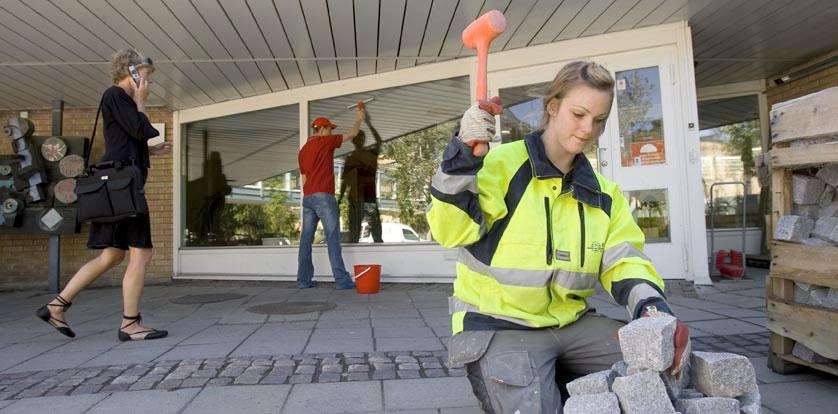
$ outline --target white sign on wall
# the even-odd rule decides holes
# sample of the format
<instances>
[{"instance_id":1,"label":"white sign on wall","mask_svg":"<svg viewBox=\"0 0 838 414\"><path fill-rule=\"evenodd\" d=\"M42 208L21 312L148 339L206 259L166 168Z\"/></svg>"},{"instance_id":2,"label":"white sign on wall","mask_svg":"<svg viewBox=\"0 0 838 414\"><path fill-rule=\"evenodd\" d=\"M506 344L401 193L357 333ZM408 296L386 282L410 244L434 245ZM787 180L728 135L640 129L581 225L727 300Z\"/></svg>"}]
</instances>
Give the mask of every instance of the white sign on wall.
<instances>
[{"instance_id":1,"label":"white sign on wall","mask_svg":"<svg viewBox=\"0 0 838 414\"><path fill-rule=\"evenodd\" d=\"M148 146L151 147L161 144L165 141L165 123L152 123L151 125L160 132L160 135L151 139L147 141Z\"/></svg>"}]
</instances>

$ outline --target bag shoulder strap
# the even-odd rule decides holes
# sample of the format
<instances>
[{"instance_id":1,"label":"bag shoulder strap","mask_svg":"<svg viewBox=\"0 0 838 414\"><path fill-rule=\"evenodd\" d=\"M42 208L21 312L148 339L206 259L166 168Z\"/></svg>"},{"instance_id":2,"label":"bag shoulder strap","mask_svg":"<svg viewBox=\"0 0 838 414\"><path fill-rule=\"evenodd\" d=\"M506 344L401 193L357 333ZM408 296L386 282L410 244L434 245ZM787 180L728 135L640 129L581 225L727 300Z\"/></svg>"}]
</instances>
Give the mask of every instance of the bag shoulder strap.
<instances>
[{"instance_id":1,"label":"bag shoulder strap","mask_svg":"<svg viewBox=\"0 0 838 414\"><path fill-rule=\"evenodd\" d=\"M95 139L96 131L97 130L99 117L102 111L102 107L104 99L104 94L101 100L100 99L100 104L98 108L91 136L90 144L87 153L85 154L84 165L85 171L88 167L89 163L89 158L92 153L92 151Z\"/></svg>"}]
</instances>

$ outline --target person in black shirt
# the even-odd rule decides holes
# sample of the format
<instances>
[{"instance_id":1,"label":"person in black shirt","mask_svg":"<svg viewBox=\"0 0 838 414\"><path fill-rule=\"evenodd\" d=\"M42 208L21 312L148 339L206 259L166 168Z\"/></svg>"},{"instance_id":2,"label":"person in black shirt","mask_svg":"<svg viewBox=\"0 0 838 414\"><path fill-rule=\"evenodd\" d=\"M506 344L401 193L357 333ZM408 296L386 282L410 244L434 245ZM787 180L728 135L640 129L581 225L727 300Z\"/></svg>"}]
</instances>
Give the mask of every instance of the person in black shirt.
<instances>
[{"instance_id":1,"label":"person in black shirt","mask_svg":"<svg viewBox=\"0 0 838 414\"><path fill-rule=\"evenodd\" d=\"M37 313L40 318L53 326L61 333L70 337L76 336L64 319L64 313L81 291L100 276L123 261L125 252L129 251L129 260L123 279L123 320L117 336L121 341L153 339L166 337L168 332L143 326L139 310L139 304L147 268L152 258L152 241L149 215L141 214L115 223L95 223L90 225L88 248L102 250L99 255L82 266L53 301L39 309ZM171 151L171 143L165 142L149 149L146 141L160 134L153 126L144 112L154 69L151 59L145 58L133 48L116 51L111 60L111 73L115 84L104 92L101 103L105 148L105 153L100 161L118 161L122 163L132 163L140 168L145 179L151 166L150 155L168 155Z\"/></svg>"}]
</instances>

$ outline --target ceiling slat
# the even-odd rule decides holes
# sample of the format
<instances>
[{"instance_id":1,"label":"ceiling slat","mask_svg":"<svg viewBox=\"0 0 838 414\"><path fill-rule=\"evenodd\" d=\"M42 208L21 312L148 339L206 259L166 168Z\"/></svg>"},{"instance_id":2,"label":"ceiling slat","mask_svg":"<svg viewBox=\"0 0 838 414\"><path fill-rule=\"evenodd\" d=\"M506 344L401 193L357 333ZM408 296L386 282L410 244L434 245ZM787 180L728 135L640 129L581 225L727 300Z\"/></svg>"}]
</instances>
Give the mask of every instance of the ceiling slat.
<instances>
[{"instance_id":1,"label":"ceiling slat","mask_svg":"<svg viewBox=\"0 0 838 414\"><path fill-rule=\"evenodd\" d=\"M505 32L496 38L492 43L490 50L492 52L505 50L507 44L514 34L520 27L536 3L536 0L515 0L515 2L510 4L504 13L507 21L507 26ZM465 54L474 55L475 51L471 49L464 49Z\"/></svg>"},{"instance_id":2,"label":"ceiling slat","mask_svg":"<svg viewBox=\"0 0 838 414\"><path fill-rule=\"evenodd\" d=\"M325 0L314 0L301 2L305 23L312 46L316 57L335 57L335 48L327 4ZM339 79L336 61L325 60L316 62L323 82L327 82L334 81Z\"/></svg>"},{"instance_id":3,"label":"ceiling slat","mask_svg":"<svg viewBox=\"0 0 838 414\"><path fill-rule=\"evenodd\" d=\"M221 0L221 4L242 40L244 44L242 50L243 56L245 51L254 58L272 58L274 57L263 36L249 6L242 0ZM265 62L257 62L256 65L261 71L271 91L279 91L287 89L287 85L277 64L271 61Z\"/></svg>"},{"instance_id":4,"label":"ceiling slat","mask_svg":"<svg viewBox=\"0 0 838 414\"><path fill-rule=\"evenodd\" d=\"M686 5L688 0L668 0L659 7L654 10L642 20L639 23L636 27L645 27L660 24L684 6Z\"/></svg>"},{"instance_id":5,"label":"ceiling slat","mask_svg":"<svg viewBox=\"0 0 838 414\"><path fill-rule=\"evenodd\" d=\"M555 40L556 41L571 39L580 37L584 31L596 23L599 19L608 9L613 8L620 16L624 11L620 5L625 6L631 5L630 1L625 0L616 3L612 0L591 0L586 5L564 29Z\"/></svg>"},{"instance_id":6,"label":"ceiling slat","mask_svg":"<svg viewBox=\"0 0 838 414\"><path fill-rule=\"evenodd\" d=\"M398 56L418 56L420 50L423 37L430 12L431 0L412 0L407 2L401 33L401 41ZM399 59L396 63L396 69L401 69L414 66L416 65L416 60Z\"/></svg>"},{"instance_id":7,"label":"ceiling slat","mask_svg":"<svg viewBox=\"0 0 838 414\"><path fill-rule=\"evenodd\" d=\"M463 3L463 1L457 2L453 1L441 2L437 1L432 3L432 7L430 12L419 52L419 56L428 57L439 57L443 43L448 35L451 24L459 3ZM419 63L433 62L431 60L427 60ZM479 5L474 8L478 9Z\"/></svg>"},{"instance_id":8,"label":"ceiling slat","mask_svg":"<svg viewBox=\"0 0 838 414\"><path fill-rule=\"evenodd\" d=\"M356 28L355 24L354 7L352 0L328 0L328 6L330 21L330 26L334 35L335 51L336 55L340 57L352 57L360 55L356 52L356 33L364 29ZM358 75L358 61L342 60L337 62L338 68L338 74L340 79L353 78ZM377 6L374 13L377 17Z\"/></svg>"},{"instance_id":9,"label":"ceiling slat","mask_svg":"<svg viewBox=\"0 0 838 414\"><path fill-rule=\"evenodd\" d=\"M630 11L640 3L640 0L627 0L623 1L615 1L592 23L581 34L581 36L590 36L605 33ZM570 28L566 31L571 32Z\"/></svg>"},{"instance_id":10,"label":"ceiling slat","mask_svg":"<svg viewBox=\"0 0 838 414\"><path fill-rule=\"evenodd\" d=\"M308 34L308 30L303 12L298 1L294 0L276 0L275 4L277 8L279 17L285 30L290 45L296 58L310 58L315 57L314 51ZM300 61L298 63L304 83L307 85L321 83L321 78L320 69L316 63L312 61Z\"/></svg>"},{"instance_id":11,"label":"ceiling slat","mask_svg":"<svg viewBox=\"0 0 838 414\"><path fill-rule=\"evenodd\" d=\"M250 1L249 5L258 26L270 50L270 53L275 57L289 58L294 56L290 46L282 24L273 3L268 1L256 0L258 1ZM281 71L283 77L288 88L295 88L304 86L302 75L300 73L300 69L296 62L288 61L278 61L277 64Z\"/></svg>"},{"instance_id":12,"label":"ceiling slat","mask_svg":"<svg viewBox=\"0 0 838 414\"><path fill-rule=\"evenodd\" d=\"M528 14L521 24L516 28L515 32L506 44L504 49L520 48L527 46L555 13L560 4L554 1L543 0L540 0L530 9Z\"/></svg>"},{"instance_id":13,"label":"ceiling slat","mask_svg":"<svg viewBox=\"0 0 838 414\"><path fill-rule=\"evenodd\" d=\"M531 41L529 45L537 45L552 42L568 25L576 16L588 2L588 0L567 0L562 2L558 8Z\"/></svg>"},{"instance_id":14,"label":"ceiling slat","mask_svg":"<svg viewBox=\"0 0 838 414\"><path fill-rule=\"evenodd\" d=\"M621 18L607 30L610 32L628 30L636 26L642 20L663 4L667 0L641 0Z\"/></svg>"},{"instance_id":15,"label":"ceiling slat","mask_svg":"<svg viewBox=\"0 0 838 414\"><path fill-rule=\"evenodd\" d=\"M378 51L377 56L384 57L393 57L398 56L402 33L402 23L404 15L406 11L406 0L388 0L380 3L380 16L378 24L379 29L378 44ZM382 73L395 70L396 64L396 59L379 59L376 63L377 72Z\"/></svg>"},{"instance_id":16,"label":"ceiling slat","mask_svg":"<svg viewBox=\"0 0 838 414\"><path fill-rule=\"evenodd\" d=\"M233 58L245 59L254 58L243 42L238 31L233 25L225 11L218 2L207 1L201 3L197 10L206 21L210 28L217 37L226 50ZM243 88L238 89L246 96L250 96L270 92L270 88L260 67L253 62L244 61L237 63L249 84L250 88L246 90Z\"/></svg>"},{"instance_id":17,"label":"ceiling slat","mask_svg":"<svg viewBox=\"0 0 838 414\"><path fill-rule=\"evenodd\" d=\"M379 7L384 7L379 4L379 0L355 0L353 13L355 33L354 37L357 49L357 55L360 57L372 57L377 56L378 47ZM370 75L376 73L376 60L359 60L357 63L357 74L360 76Z\"/></svg>"},{"instance_id":18,"label":"ceiling slat","mask_svg":"<svg viewBox=\"0 0 838 414\"><path fill-rule=\"evenodd\" d=\"M108 5L88 2L94 7L82 7L68 3L60 3L66 7L65 12L72 13L72 17L90 30L101 35L103 40L111 43L112 51L126 47L133 47L138 49L146 55L165 58L164 54L158 49L120 15ZM193 96L199 96L191 86L192 80L183 73L171 73L174 86L182 91L192 92ZM209 98L205 97L203 102L213 102ZM107 24L102 19L102 15L106 16ZM113 29L115 27L119 28L118 32ZM178 85L186 85L182 87Z\"/></svg>"}]
</instances>

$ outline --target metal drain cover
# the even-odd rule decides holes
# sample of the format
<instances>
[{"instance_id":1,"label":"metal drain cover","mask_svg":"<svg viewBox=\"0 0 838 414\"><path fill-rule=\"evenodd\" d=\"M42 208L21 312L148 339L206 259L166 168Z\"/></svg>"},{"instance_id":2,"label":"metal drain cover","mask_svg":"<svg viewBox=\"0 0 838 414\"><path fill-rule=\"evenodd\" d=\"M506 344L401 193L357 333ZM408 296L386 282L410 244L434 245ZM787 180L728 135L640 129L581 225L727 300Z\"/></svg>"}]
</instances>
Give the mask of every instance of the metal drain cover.
<instances>
[{"instance_id":1,"label":"metal drain cover","mask_svg":"<svg viewBox=\"0 0 838 414\"><path fill-rule=\"evenodd\" d=\"M263 304L247 308L247 311L252 313L274 315L284 315L299 314L329 310L338 306L334 303L328 302L313 302L299 301L297 302L283 302Z\"/></svg>"},{"instance_id":2,"label":"metal drain cover","mask_svg":"<svg viewBox=\"0 0 838 414\"><path fill-rule=\"evenodd\" d=\"M170 302L178 304L203 304L214 303L238 299L246 297L248 296L244 294L228 293L216 293L212 294L205 294L187 295L171 299Z\"/></svg>"}]
</instances>

